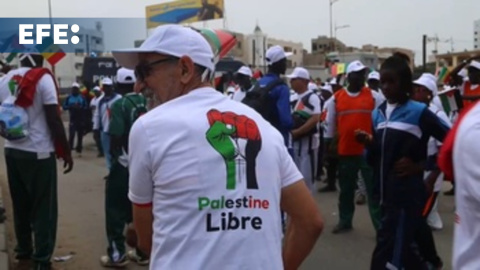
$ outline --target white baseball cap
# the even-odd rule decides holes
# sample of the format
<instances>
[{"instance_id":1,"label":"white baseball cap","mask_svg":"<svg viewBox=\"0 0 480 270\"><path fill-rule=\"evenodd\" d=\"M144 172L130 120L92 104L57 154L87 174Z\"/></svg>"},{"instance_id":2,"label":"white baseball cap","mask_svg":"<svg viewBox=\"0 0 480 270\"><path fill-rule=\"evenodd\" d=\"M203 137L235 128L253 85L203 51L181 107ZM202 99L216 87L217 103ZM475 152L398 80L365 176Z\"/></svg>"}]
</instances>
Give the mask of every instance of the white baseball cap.
<instances>
[{"instance_id":1,"label":"white baseball cap","mask_svg":"<svg viewBox=\"0 0 480 270\"><path fill-rule=\"evenodd\" d=\"M100 92L101 90L99 86L96 86L91 90Z\"/></svg>"},{"instance_id":2,"label":"white baseball cap","mask_svg":"<svg viewBox=\"0 0 480 270\"><path fill-rule=\"evenodd\" d=\"M252 70L248 67L246 66L242 66L242 68L241 66L237 72L238 74L242 74L246 76L251 77L253 76Z\"/></svg>"},{"instance_id":3,"label":"white baseball cap","mask_svg":"<svg viewBox=\"0 0 480 270\"><path fill-rule=\"evenodd\" d=\"M324 85L319 88L322 90L327 91L333 94L332 85L327 83L324 84Z\"/></svg>"},{"instance_id":4,"label":"white baseball cap","mask_svg":"<svg viewBox=\"0 0 480 270\"><path fill-rule=\"evenodd\" d=\"M472 60L469 65L469 67L472 67L476 69L480 70L480 62L478 61Z\"/></svg>"},{"instance_id":5,"label":"white baseball cap","mask_svg":"<svg viewBox=\"0 0 480 270\"><path fill-rule=\"evenodd\" d=\"M369 73L368 76L368 80L378 80L378 81L380 80L380 76L379 72L375 71L373 71Z\"/></svg>"},{"instance_id":6,"label":"white baseball cap","mask_svg":"<svg viewBox=\"0 0 480 270\"><path fill-rule=\"evenodd\" d=\"M314 92L318 90L318 88L317 84L313 83L314 82L309 82L308 86L308 90L313 91L314 91Z\"/></svg>"},{"instance_id":7,"label":"white baseball cap","mask_svg":"<svg viewBox=\"0 0 480 270\"><path fill-rule=\"evenodd\" d=\"M147 38L139 48L116 50L112 51L112 53L119 65L129 69L134 69L139 62L139 53L158 53L180 58L180 57L187 56L191 58L194 63L206 68L211 71L214 71L215 65L214 55L211 47L207 40L198 32L190 28L179 25L168 24L157 27L152 34L152 35Z\"/></svg>"},{"instance_id":8,"label":"white baseball cap","mask_svg":"<svg viewBox=\"0 0 480 270\"><path fill-rule=\"evenodd\" d=\"M337 83L337 79L336 78L332 78L329 82L330 85L336 85Z\"/></svg>"},{"instance_id":9,"label":"white baseball cap","mask_svg":"<svg viewBox=\"0 0 480 270\"><path fill-rule=\"evenodd\" d=\"M460 70L458 74L460 76L463 78L468 77L468 70L464 68Z\"/></svg>"},{"instance_id":10,"label":"white baseball cap","mask_svg":"<svg viewBox=\"0 0 480 270\"><path fill-rule=\"evenodd\" d=\"M358 72L367 68L361 61L357 60L350 63L347 68L347 74L349 74L353 72Z\"/></svg>"},{"instance_id":11,"label":"white baseball cap","mask_svg":"<svg viewBox=\"0 0 480 270\"><path fill-rule=\"evenodd\" d=\"M80 88L80 85L76 82L74 82L71 87L73 88L77 87L75 88Z\"/></svg>"},{"instance_id":12,"label":"white baseball cap","mask_svg":"<svg viewBox=\"0 0 480 270\"><path fill-rule=\"evenodd\" d=\"M268 65L271 65L275 63L292 55L292 53L290 52L285 52L283 48L284 47L278 46L280 45L276 45L271 47L266 51L266 61Z\"/></svg>"},{"instance_id":13,"label":"white baseball cap","mask_svg":"<svg viewBox=\"0 0 480 270\"><path fill-rule=\"evenodd\" d=\"M414 84L423 86L425 87L432 92L432 93L435 97L438 93L438 89L436 81L436 77L433 74L425 73L416 80L415 79Z\"/></svg>"},{"instance_id":14,"label":"white baseball cap","mask_svg":"<svg viewBox=\"0 0 480 270\"><path fill-rule=\"evenodd\" d=\"M310 76L308 70L307 70L304 68L300 67L296 67L291 74L287 75L286 77L290 79L301 79L310 80Z\"/></svg>"},{"instance_id":15,"label":"white baseball cap","mask_svg":"<svg viewBox=\"0 0 480 270\"><path fill-rule=\"evenodd\" d=\"M101 85L113 85L113 83L111 79L107 77L103 78L103 79L101 83L103 84Z\"/></svg>"},{"instance_id":16,"label":"white baseball cap","mask_svg":"<svg viewBox=\"0 0 480 270\"><path fill-rule=\"evenodd\" d=\"M133 70L124 68L121 68L117 70L117 83L124 84L134 84L136 80L136 78Z\"/></svg>"}]
</instances>

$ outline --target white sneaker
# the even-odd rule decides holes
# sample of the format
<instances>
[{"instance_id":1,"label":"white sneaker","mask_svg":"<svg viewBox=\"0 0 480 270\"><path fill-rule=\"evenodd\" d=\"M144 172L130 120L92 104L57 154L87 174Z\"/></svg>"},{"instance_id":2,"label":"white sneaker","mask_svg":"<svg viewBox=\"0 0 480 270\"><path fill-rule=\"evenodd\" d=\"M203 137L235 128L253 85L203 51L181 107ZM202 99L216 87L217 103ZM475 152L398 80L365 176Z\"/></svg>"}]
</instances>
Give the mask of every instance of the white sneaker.
<instances>
[{"instance_id":1,"label":"white sneaker","mask_svg":"<svg viewBox=\"0 0 480 270\"><path fill-rule=\"evenodd\" d=\"M135 249L127 252L127 256L129 260L134 262L141 266L145 266L149 264L149 259L147 258L145 258L137 254L136 250Z\"/></svg>"}]
</instances>

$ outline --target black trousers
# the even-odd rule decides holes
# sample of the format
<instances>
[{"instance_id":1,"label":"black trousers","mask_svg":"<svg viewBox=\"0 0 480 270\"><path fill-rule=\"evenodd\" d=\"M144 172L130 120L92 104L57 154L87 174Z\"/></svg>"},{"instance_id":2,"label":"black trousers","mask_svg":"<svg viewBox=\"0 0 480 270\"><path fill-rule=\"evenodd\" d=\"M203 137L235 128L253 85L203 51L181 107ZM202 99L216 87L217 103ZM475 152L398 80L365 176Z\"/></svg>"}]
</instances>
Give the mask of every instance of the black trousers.
<instances>
[{"instance_id":1,"label":"black trousers","mask_svg":"<svg viewBox=\"0 0 480 270\"><path fill-rule=\"evenodd\" d=\"M327 156L327 164L326 168L327 172L327 183L329 187L335 187L336 183L337 174L339 162L339 160L338 156L334 156L334 157L329 156L328 158Z\"/></svg>"},{"instance_id":2,"label":"black trousers","mask_svg":"<svg viewBox=\"0 0 480 270\"><path fill-rule=\"evenodd\" d=\"M77 153L81 153L83 148L83 141L84 129L81 123L70 122L69 129L69 142L70 148L75 149ZM74 144L75 136L77 137L77 146L74 148Z\"/></svg>"},{"instance_id":3,"label":"black trousers","mask_svg":"<svg viewBox=\"0 0 480 270\"><path fill-rule=\"evenodd\" d=\"M383 270L387 269L424 270L428 269L425 261L421 255L418 247L415 241L416 234L421 230L424 220L422 216L422 207L416 206L404 206L402 207L391 206L382 208L382 216L381 225L377 235L377 243L372 257L371 266L371 270Z\"/></svg>"}]
</instances>

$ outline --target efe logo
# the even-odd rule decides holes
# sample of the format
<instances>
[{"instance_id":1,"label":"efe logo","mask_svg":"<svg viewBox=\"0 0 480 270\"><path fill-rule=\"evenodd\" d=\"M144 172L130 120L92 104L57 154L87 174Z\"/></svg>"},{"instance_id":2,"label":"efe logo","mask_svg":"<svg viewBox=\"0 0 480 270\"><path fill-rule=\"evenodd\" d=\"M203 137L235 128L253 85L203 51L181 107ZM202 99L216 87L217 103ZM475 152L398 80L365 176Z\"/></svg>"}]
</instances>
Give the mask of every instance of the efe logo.
<instances>
[{"instance_id":1,"label":"efe logo","mask_svg":"<svg viewBox=\"0 0 480 270\"><path fill-rule=\"evenodd\" d=\"M42 44L42 40L47 37L51 37L52 31L51 31L52 24L19 24L19 44L26 45L37 44ZM53 40L54 44L59 45L69 45L68 32L69 29L74 33L79 33L80 27L76 24L72 24L69 28L68 24L53 24ZM78 44L80 41L79 36L73 35L70 40L72 44ZM34 41L33 34L35 31L36 36L35 43Z\"/></svg>"}]
</instances>

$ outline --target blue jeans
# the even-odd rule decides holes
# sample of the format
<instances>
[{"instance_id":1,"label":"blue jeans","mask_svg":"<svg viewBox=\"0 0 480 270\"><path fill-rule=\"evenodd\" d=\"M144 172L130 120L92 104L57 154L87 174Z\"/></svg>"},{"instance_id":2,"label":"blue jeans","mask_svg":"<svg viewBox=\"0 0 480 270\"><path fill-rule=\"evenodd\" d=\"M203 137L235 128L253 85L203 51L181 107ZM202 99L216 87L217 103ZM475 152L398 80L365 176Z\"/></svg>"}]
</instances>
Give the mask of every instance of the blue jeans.
<instances>
[{"instance_id":1,"label":"blue jeans","mask_svg":"<svg viewBox=\"0 0 480 270\"><path fill-rule=\"evenodd\" d=\"M110 171L111 165L110 145L110 136L105 132L101 131L101 135L100 136L103 150L105 157L108 170L109 171Z\"/></svg>"}]
</instances>

